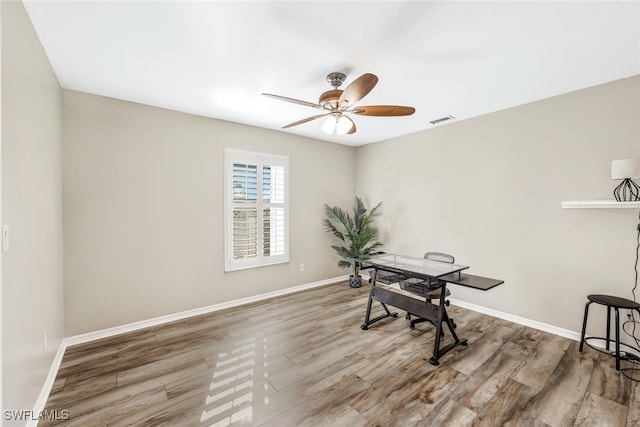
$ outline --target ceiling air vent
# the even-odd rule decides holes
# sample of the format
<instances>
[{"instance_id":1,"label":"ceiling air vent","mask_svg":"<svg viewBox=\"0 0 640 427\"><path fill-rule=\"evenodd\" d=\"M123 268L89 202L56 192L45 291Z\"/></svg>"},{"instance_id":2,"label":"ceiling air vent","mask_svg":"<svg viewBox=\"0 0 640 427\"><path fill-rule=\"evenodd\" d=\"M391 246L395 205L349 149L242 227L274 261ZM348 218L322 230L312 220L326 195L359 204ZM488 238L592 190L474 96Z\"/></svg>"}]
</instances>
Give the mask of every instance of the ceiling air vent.
<instances>
[{"instance_id":1,"label":"ceiling air vent","mask_svg":"<svg viewBox=\"0 0 640 427\"><path fill-rule=\"evenodd\" d=\"M430 121L431 124L434 125L447 121L453 119L455 119L455 117L454 117L450 115Z\"/></svg>"}]
</instances>

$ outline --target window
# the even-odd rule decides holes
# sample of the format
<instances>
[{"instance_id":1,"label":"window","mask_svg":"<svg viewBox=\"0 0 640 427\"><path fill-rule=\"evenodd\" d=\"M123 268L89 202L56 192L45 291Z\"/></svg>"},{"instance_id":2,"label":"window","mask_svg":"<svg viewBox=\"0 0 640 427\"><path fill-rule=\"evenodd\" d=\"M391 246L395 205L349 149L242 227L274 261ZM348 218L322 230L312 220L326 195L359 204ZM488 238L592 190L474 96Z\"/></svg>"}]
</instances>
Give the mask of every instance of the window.
<instances>
[{"instance_id":1,"label":"window","mask_svg":"<svg viewBox=\"0 0 640 427\"><path fill-rule=\"evenodd\" d=\"M229 271L285 262L289 262L289 245L288 226L289 220L288 197L288 157L235 150L225 149L225 271Z\"/></svg>"}]
</instances>

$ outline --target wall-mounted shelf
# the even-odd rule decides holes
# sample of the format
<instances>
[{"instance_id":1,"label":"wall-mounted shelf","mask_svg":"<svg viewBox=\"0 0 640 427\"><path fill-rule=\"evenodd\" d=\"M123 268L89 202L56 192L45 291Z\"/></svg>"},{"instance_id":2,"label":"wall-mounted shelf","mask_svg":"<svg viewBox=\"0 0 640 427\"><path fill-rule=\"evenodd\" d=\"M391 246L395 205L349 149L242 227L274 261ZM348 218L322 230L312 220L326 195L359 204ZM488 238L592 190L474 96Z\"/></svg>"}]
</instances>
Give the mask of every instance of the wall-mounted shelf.
<instances>
[{"instance_id":1,"label":"wall-mounted shelf","mask_svg":"<svg viewBox=\"0 0 640 427\"><path fill-rule=\"evenodd\" d=\"M586 201L563 201L561 204L563 208L571 208L594 209L609 209L613 208L617 209L624 208L640 208L640 201L624 202L620 202L613 200L588 200Z\"/></svg>"}]
</instances>

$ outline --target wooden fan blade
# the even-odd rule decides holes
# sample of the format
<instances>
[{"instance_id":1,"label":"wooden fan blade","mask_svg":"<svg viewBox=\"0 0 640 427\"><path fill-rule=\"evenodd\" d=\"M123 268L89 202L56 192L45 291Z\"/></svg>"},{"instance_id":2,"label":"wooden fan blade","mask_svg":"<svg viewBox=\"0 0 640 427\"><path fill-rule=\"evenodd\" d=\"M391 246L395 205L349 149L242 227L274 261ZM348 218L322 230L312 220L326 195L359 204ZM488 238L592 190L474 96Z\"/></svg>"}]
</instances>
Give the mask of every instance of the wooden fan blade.
<instances>
[{"instance_id":1,"label":"wooden fan blade","mask_svg":"<svg viewBox=\"0 0 640 427\"><path fill-rule=\"evenodd\" d=\"M339 99L339 103L341 104L345 102L349 105L356 103L369 93L378 82L378 77L373 74L366 73L355 80L345 88Z\"/></svg>"},{"instance_id":2,"label":"wooden fan blade","mask_svg":"<svg viewBox=\"0 0 640 427\"><path fill-rule=\"evenodd\" d=\"M331 113L329 113L325 114L317 115L305 118L292 123L286 125L282 127L284 129L292 127L311 121L327 116L327 115Z\"/></svg>"},{"instance_id":3,"label":"wooden fan blade","mask_svg":"<svg viewBox=\"0 0 640 427\"><path fill-rule=\"evenodd\" d=\"M324 109L321 105L314 103L300 100L282 96L266 93L262 93L263 96L265 96L279 100L294 103L311 107L320 109Z\"/></svg>"},{"instance_id":4,"label":"wooden fan blade","mask_svg":"<svg viewBox=\"0 0 640 427\"><path fill-rule=\"evenodd\" d=\"M354 121L349 117L345 115L342 116L346 118L351 122L352 125L350 129L346 134L352 134L356 132L356 126Z\"/></svg>"},{"instance_id":5,"label":"wooden fan blade","mask_svg":"<svg viewBox=\"0 0 640 427\"><path fill-rule=\"evenodd\" d=\"M415 112L415 108L406 106L382 105L376 106L359 106L354 108L353 112L354 114L370 116L402 116L411 115Z\"/></svg>"}]
</instances>

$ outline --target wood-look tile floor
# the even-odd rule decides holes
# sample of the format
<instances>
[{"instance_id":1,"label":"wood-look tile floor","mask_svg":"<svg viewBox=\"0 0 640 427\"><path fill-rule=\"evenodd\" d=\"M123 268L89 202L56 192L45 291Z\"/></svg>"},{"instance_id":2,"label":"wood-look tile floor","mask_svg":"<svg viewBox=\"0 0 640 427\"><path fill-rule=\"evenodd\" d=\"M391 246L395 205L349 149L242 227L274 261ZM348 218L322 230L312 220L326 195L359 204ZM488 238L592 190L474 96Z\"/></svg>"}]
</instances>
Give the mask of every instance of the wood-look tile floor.
<instances>
[{"instance_id":1,"label":"wood-look tile floor","mask_svg":"<svg viewBox=\"0 0 640 427\"><path fill-rule=\"evenodd\" d=\"M580 354L577 342L454 306L448 309L458 326L458 335L469 340L468 347L458 347L442 358L440 366L429 365L435 328L426 322L411 330L404 316L379 322L366 331L361 330L369 287L351 290L345 282L259 302L67 348L45 409L69 412L69 419L59 425L80 426L223 426L230 425L281 426L410 426L640 426L640 386L616 372L613 358L588 348Z\"/></svg>"}]
</instances>

